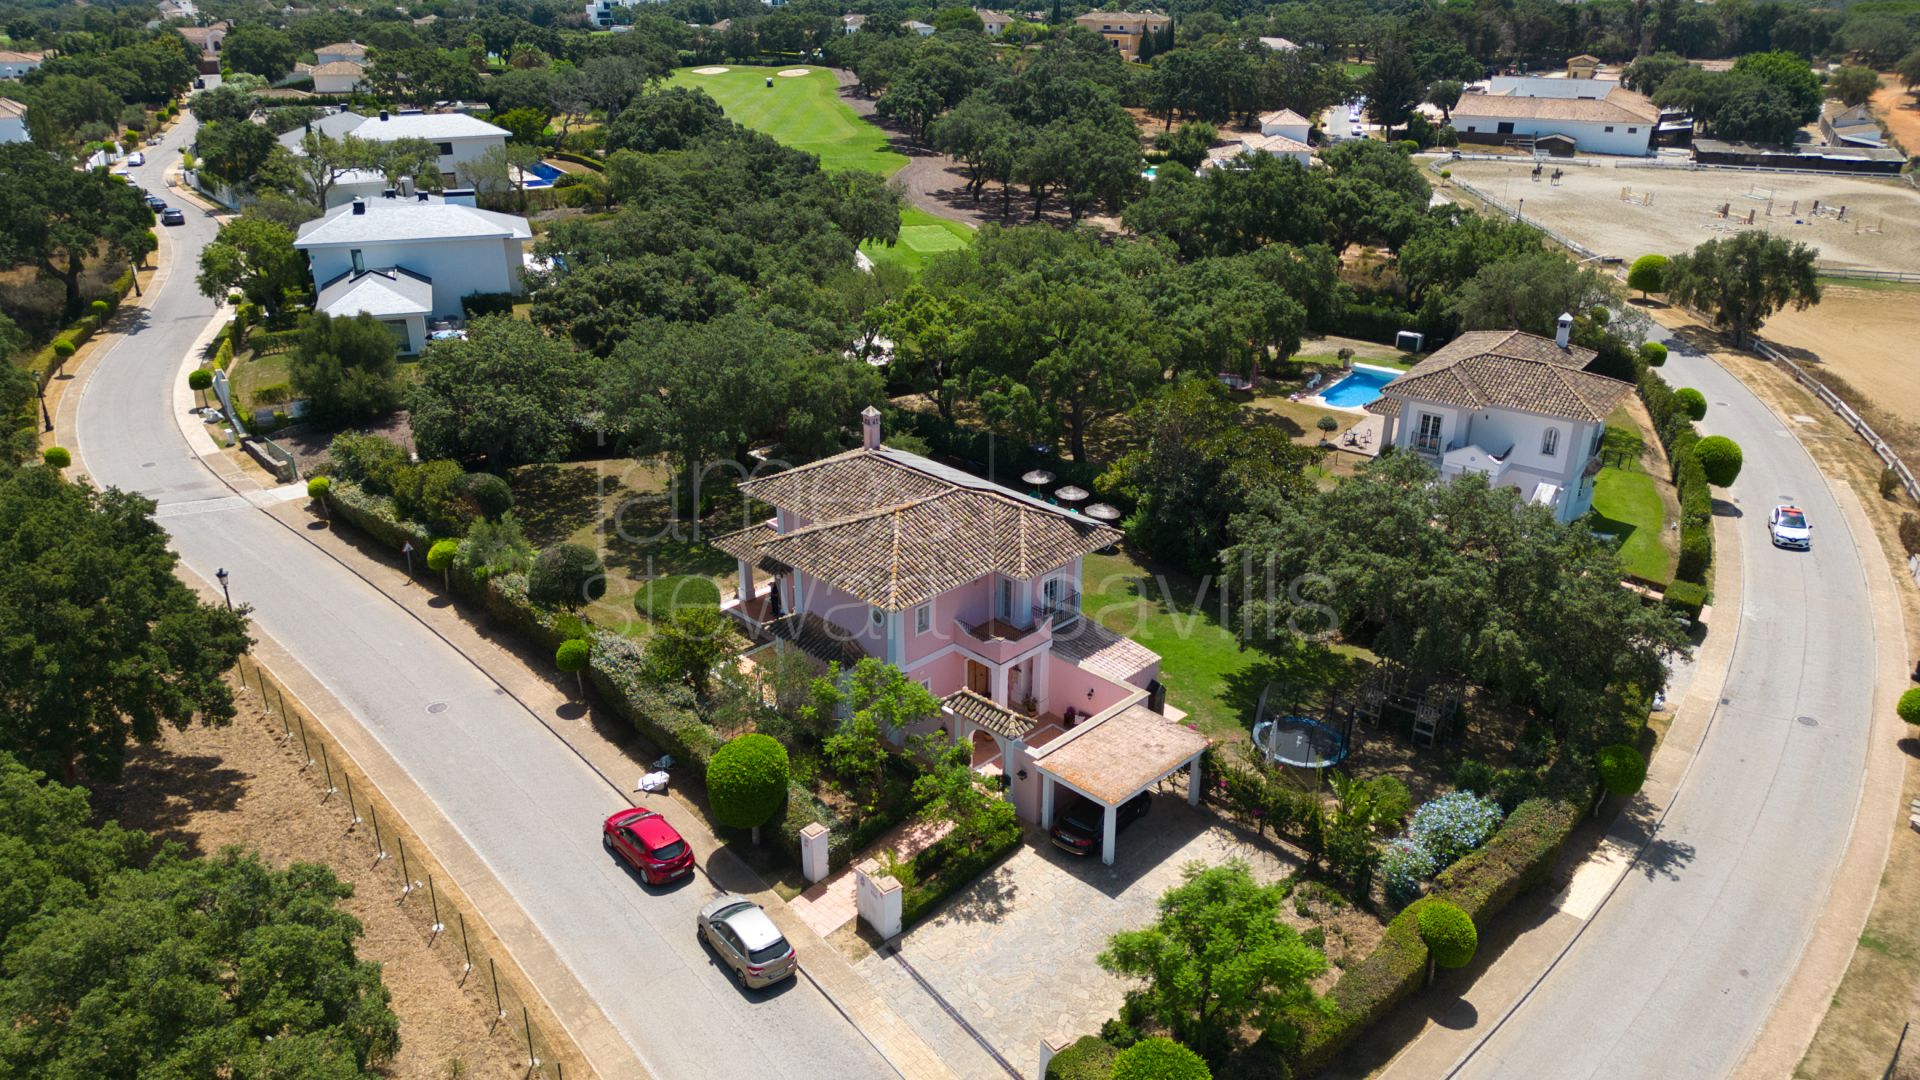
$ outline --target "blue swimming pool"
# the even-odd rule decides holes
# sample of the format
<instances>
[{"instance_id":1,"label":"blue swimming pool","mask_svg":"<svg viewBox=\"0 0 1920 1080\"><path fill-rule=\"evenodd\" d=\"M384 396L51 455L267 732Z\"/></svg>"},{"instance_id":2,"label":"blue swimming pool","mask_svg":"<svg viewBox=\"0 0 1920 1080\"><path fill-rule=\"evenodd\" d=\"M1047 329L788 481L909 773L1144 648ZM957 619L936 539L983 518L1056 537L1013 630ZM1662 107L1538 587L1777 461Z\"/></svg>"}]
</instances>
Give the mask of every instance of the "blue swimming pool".
<instances>
[{"instance_id":1,"label":"blue swimming pool","mask_svg":"<svg viewBox=\"0 0 1920 1080\"><path fill-rule=\"evenodd\" d=\"M1399 371L1356 364L1351 373L1322 393L1321 397L1329 405L1346 408L1360 408L1378 399L1384 386L1398 376Z\"/></svg>"},{"instance_id":2,"label":"blue swimming pool","mask_svg":"<svg viewBox=\"0 0 1920 1080\"><path fill-rule=\"evenodd\" d=\"M541 160L529 166L528 171L531 174L525 182L524 186L529 189L535 189L551 187L554 180L563 175L563 171Z\"/></svg>"}]
</instances>

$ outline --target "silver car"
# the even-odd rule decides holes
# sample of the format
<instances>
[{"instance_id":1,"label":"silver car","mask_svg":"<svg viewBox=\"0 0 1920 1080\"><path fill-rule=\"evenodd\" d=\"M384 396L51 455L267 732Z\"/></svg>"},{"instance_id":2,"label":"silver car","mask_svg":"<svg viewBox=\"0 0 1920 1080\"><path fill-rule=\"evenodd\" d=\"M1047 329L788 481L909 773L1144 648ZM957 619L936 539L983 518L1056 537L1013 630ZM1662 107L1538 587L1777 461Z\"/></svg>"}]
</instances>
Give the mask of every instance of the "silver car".
<instances>
[{"instance_id":1,"label":"silver car","mask_svg":"<svg viewBox=\"0 0 1920 1080\"><path fill-rule=\"evenodd\" d=\"M797 970L796 953L761 907L747 898L737 895L726 895L711 901L699 911L696 935L713 948L733 972L742 988L763 988L794 976Z\"/></svg>"}]
</instances>

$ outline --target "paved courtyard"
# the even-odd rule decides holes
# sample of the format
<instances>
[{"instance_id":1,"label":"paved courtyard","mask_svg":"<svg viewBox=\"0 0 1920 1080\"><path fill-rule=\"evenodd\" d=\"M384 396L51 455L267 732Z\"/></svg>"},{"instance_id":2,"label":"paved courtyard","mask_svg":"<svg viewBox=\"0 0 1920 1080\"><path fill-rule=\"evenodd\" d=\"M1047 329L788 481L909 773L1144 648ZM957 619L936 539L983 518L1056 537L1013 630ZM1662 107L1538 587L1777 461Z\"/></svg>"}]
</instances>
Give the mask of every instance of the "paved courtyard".
<instances>
[{"instance_id":1,"label":"paved courtyard","mask_svg":"<svg viewBox=\"0 0 1920 1080\"><path fill-rule=\"evenodd\" d=\"M1041 1042L1050 1036L1091 1034L1117 1013L1127 984L1101 970L1094 960L1113 933L1146 925L1155 918L1157 898L1179 881L1180 867L1195 860L1210 865L1235 857L1247 861L1260 881L1279 880L1296 866L1175 795L1159 795L1149 816L1120 835L1115 866L1058 852L1038 829L1029 829L1026 846L991 873L953 897L932 917L905 935L898 959L887 952L862 959L857 969L957 1074L970 1080L1007 1080L1008 1066L1020 1076L1035 1079ZM971 1026L1008 1065L998 1064L960 1024Z\"/></svg>"}]
</instances>

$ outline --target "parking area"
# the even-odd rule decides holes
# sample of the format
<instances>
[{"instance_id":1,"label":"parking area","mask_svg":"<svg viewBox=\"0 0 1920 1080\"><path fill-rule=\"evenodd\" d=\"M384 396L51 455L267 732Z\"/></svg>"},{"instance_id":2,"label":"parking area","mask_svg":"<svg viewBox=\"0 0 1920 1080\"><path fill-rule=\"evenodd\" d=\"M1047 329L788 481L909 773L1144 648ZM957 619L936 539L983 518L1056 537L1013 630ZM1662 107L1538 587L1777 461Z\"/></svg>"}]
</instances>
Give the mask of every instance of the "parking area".
<instances>
[{"instance_id":1,"label":"parking area","mask_svg":"<svg viewBox=\"0 0 1920 1080\"><path fill-rule=\"evenodd\" d=\"M1259 881L1280 880L1297 868L1266 845L1258 846L1211 814L1192 808L1178 792L1155 795L1150 814L1118 835L1116 864L1105 867L1097 857L1072 856L1053 847L1042 830L1029 829L1026 845L1001 866L949 900L938 913L906 934L897 957L885 952L862 959L857 968L953 1069L968 1080L1006 1080L1008 1065L1023 1077L1035 1076L1041 1042L1050 1036L1089 1034L1117 1013L1127 984L1101 970L1094 959L1114 932L1141 927L1156 918L1156 900L1178 882L1182 865L1196 861L1210 866L1235 857L1248 863ZM983 1040L1007 1063L1005 1067L979 1046Z\"/></svg>"}]
</instances>

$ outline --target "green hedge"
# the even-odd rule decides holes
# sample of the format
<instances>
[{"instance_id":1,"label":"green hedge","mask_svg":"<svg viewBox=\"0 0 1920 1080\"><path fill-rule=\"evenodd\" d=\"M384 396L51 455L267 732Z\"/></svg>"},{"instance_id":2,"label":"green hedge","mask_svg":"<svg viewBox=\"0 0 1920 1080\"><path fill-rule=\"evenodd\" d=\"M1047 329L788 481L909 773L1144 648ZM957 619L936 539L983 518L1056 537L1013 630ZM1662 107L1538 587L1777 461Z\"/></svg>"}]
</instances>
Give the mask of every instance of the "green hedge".
<instances>
[{"instance_id":1,"label":"green hedge","mask_svg":"<svg viewBox=\"0 0 1920 1080\"><path fill-rule=\"evenodd\" d=\"M1330 331L1341 335L1382 344L1395 345L1399 331L1416 327L1418 323L1418 314L1373 304L1355 303L1346 305L1338 318L1334 319Z\"/></svg>"},{"instance_id":2,"label":"green hedge","mask_svg":"<svg viewBox=\"0 0 1920 1080\"><path fill-rule=\"evenodd\" d=\"M566 151L554 151L547 154L547 157L580 165L596 172L604 171L604 163L594 158Z\"/></svg>"},{"instance_id":3,"label":"green hedge","mask_svg":"<svg viewBox=\"0 0 1920 1080\"><path fill-rule=\"evenodd\" d=\"M1666 589L1662 601L1664 606L1687 618L1690 623L1697 621L1701 610L1705 605L1708 595L1705 587L1693 581L1677 580Z\"/></svg>"},{"instance_id":4,"label":"green hedge","mask_svg":"<svg viewBox=\"0 0 1920 1080\"><path fill-rule=\"evenodd\" d=\"M604 705L623 718L658 751L674 757L680 776L703 777L708 760L724 741L697 713L690 690L679 687L661 687L644 676L641 647L618 633L596 627L590 635L592 650L584 678ZM496 626L553 654L578 618L560 610L535 603L527 596L525 575L509 574L483 579L457 563L450 576L454 594L483 607ZM799 831L815 820L831 829L829 863L837 869L884 832L903 821L911 808L904 802L889 811L871 814L851 823L842 821L809 791L791 783L786 806L775 819L782 848L794 863L799 863ZM429 550L433 539L423 526L399 519L391 498L370 493L349 480L335 476L325 500L331 514L394 550L411 541L417 553Z\"/></svg>"},{"instance_id":5,"label":"green hedge","mask_svg":"<svg viewBox=\"0 0 1920 1080\"><path fill-rule=\"evenodd\" d=\"M1116 1048L1094 1034L1083 1037L1053 1056L1048 1065L1045 1074L1046 1080L1109 1080L1112 1073L1113 1061L1118 1052Z\"/></svg>"},{"instance_id":6,"label":"green hedge","mask_svg":"<svg viewBox=\"0 0 1920 1080\"><path fill-rule=\"evenodd\" d=\"M270 355L291 351L297 346L300 329L280 331L255 331L249 335L248 341L255 357Z\"/></svg>"},{"instance_id":7,"label":"green hedge","mask_svg":"<svg viewBox=\"0 0 1920 1080\"><path fill-rule=\"evenodd\" d=\"M964 851L951 835L931 845L912 860L913 881L904 885L902 903L903 928L911 928L943 900L995 866L1022 845L1023 829L1015 822L1002 836L987 838L972 852Z\"/></svg>"},{"instance_id":8,"label":"green hedge","mask_svg":"<svg viewBox=\"0 0 1920 1080\"><path fill-rule=\"evenodd\" d=\"M1325 1068L1354 1038L1393 1009L1424 982L1428 951L1418 928L1418 903L1396 915L1373 952L1346 969L1327 996L1327 1011L1304 1005L1290 1008L1286 1018L1301 1034L1292 1052L1292 1064L1297 1073L1309 1074ZM1581 806L1565 800L1533 799L1519 805L1488 842L1438 875L1430 895L1456 904L1482 927L1521 892L1545 881L1564 843L1581 816Z\"/></svg>"},{"instance_id":9,"label":"green hedge","mask_svg":"<svg viewBox=\"0 0 1920 1080\"><path fill-rule=\"evenodd\" d=\"M1636 385L1670 461L1671 475L1681 506L1681 545L1675 575L1677 581L1706 585L1712 562L1712 494L1704 470L1693 451L1700 439L1687 406L1687 400L1641 359L1636 361L1640 366Z\"/></svg>"}]
</instances>

